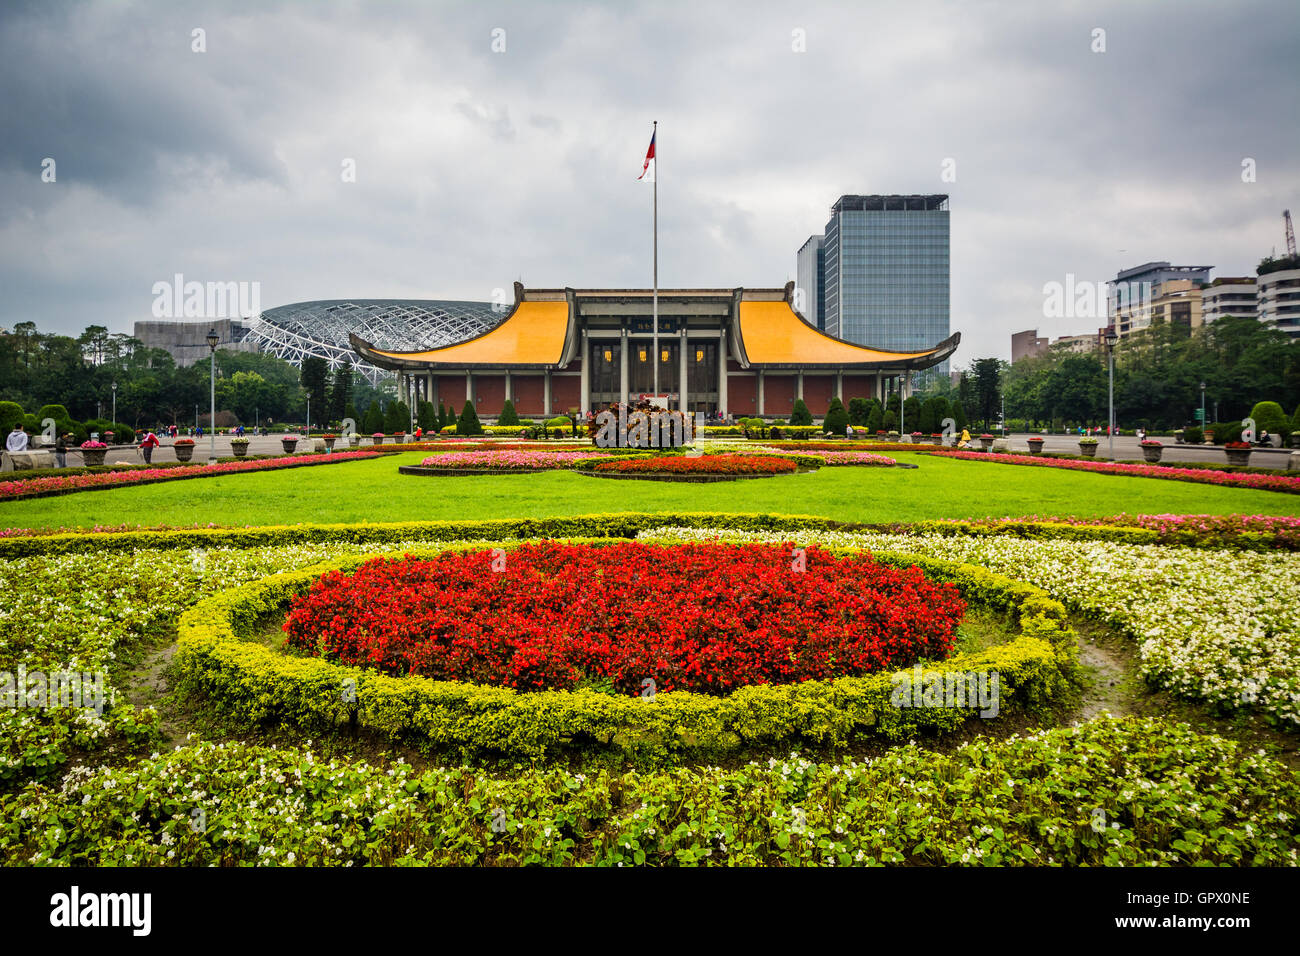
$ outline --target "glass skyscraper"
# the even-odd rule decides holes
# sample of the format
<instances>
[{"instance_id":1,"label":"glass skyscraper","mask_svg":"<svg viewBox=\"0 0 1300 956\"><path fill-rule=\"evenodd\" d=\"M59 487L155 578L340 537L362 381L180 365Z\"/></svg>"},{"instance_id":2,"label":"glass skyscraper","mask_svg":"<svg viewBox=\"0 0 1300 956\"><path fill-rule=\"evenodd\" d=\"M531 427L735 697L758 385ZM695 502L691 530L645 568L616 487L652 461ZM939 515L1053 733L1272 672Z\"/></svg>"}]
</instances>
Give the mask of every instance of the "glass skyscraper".
<instances>
[{"instance_id":1,"label":"glass skyscraper","mask_svg":"<svg viewBox=\"0 0 1300 956\"><path fill-rule=\"evenodd\" d=\"M824 271L824 306L816 322L828 333L853 343L897 350L926 349L950 336L949 265L949 215L947 194L927 195L843 195L834 204L823 235ZM947 362L929 371L930 375L947 374Z\"/></svg>"},{"instance_id":2,"label":"glass skyscraper","mask_svg":"<svg viewBox=\"0 0 1300 956\"><path fill-rule=\"evenodd\" d=\"M810 237L800 249L797 256L796 310L811 324L824 331L825 327L825 275L824 236L816 235Z\"/></svg>"}]
</instances>

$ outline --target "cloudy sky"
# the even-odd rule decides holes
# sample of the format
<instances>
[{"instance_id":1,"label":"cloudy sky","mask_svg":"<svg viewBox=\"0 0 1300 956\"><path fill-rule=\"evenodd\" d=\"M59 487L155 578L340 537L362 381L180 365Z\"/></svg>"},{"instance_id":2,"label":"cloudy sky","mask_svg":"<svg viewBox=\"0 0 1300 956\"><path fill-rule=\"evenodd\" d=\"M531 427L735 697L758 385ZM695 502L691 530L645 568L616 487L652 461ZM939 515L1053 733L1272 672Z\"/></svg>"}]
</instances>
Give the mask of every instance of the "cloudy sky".
<instances>
[{"instance_id":1,"label":"cloudy sky","mask_svg":"<svg viewBox=\"0 0 1300 956\"><path fill-rule=\"evenodd\" d=\"M780 286L794 277L796 248L824 226L830 204L842 193L948 192L951 196L952 328L964 334L958 366L985 355L1009 356L1009 333L1031 327L1053 336L1097 329L1096 317L1043 318L1044 283L1112 278L1118 269L1154 259L1216 267L1215 275L1251 274L1260 257L1283 247L1282 208L1300 209L1300 6L1293 0L1062 2L629 3L23 2L5 2L0 29L0 328L31 319L43 329L74 333L95 322L123 332L150 316L157 281L259 282L262 308L309 299L362 297L487 299L519 278L529 287L650 285L650 187L636 183L654 119L660 122L660 287ZM355 162L355 182L344 182L344 161ZM1244 160L1253 160L1254 182L1243 182ZM940 178L947 159L956 181Z\"/></svg>"}]
</instances>

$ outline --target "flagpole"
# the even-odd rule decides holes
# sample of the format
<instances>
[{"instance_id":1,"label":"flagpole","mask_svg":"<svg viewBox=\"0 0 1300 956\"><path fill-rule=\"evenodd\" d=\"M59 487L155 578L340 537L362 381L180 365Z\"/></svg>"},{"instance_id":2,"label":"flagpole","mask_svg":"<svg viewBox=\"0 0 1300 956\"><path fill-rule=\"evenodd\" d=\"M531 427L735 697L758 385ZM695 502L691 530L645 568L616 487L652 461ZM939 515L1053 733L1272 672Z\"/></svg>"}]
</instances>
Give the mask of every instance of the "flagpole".
<instances>
[{"instance_id":1,"label":"flagpole","mask_svg":"<svg viewBox=\"0 0 1300 956\"><path fill-rule=\"evenodd\" d=\"M657 156L658 152L657 143L657 121L654 121L654 128L652 134L652 140L655 144L655 166L653 188L653 295L652 299L654 386L656 402L659 395L659 368L660 362L658 344L657 293L657 189L658 169Z\"/></svg>"}]
</instances>

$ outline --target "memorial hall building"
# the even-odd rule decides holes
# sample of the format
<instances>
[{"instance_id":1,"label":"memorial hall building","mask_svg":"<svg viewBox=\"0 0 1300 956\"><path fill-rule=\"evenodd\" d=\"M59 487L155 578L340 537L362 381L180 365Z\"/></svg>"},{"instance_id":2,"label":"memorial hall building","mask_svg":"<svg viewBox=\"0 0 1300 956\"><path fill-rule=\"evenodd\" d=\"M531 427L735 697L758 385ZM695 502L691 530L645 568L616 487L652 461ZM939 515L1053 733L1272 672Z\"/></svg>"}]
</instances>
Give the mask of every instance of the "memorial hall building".
<instances>
[{"instance_id":1,"label":"memorial hall building","mask_svg":"<svg viewBox=\"0 0 1300 956\"><path fill-rule=\"evenodd\" d=\"M815 416L824 414L832 397L885 397L900 388L906 393L909 373L943 363L959 345L959 332L923 351L897 351L848 343L811 326L793 307L794 282L775 289L663 289L658 292L658 335L654 329L654 295L650 289L526 289L516 282L513 305L500 323L465 340L421 351L396 351L383 348L350 331L349 344L363 362L398 373L403 400L461 407L469 399L480 417L495 417L509 398L521 416L546 416L599 410L615 403L649 399L684 412L787 418L800 397Z\"/></svg>"}]
</instances>

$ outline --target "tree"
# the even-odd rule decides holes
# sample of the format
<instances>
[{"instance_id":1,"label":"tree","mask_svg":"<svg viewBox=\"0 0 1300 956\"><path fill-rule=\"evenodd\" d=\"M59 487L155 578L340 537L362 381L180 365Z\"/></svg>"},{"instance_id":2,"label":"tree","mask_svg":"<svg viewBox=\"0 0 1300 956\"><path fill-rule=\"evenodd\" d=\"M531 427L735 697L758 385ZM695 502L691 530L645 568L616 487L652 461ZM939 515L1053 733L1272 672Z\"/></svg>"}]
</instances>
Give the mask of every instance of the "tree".
<instances>
[{"instance_id":1,"label":"tree","mask_svg":"<svg viewBox=\"0 0 1300 956\"><path fill-rule=\"evenodd\" d=\"M328 366L325 359L313 356L302 359L300 382L310 400L311 408L315 410L317 420L323 421L329 418L329 408L327 396L328 382Z\"/></svg>"},{"instance_id":2,"label":"tree","mask_svg":"<svg viewBox=\"0 0 1300 956\"><path fill-rule=\"evenodd\" d=\"M1001 378L1003 362L996 358L977 359L972 366L974 380L973 385L975 404L984 428L990 427L995 415L999 410L1001 391Z\"/></svg>"},{"instance_id":3,"label":"tree","mask_svg":"<svg viewBox=\"0 0 1300 956\"><path fill-rule=\"evenodd\" d=\"M431 402L426 400L419 403L417 417L420 427L426 431L435 430L438 428L437 411Z\"/></svg>"},{"instance_id":4,"label":"tree","mask_svg":"<svg viewBox=\"0 0 1300 956\"><path fill-rule=\"evenodd\" d=\"M502 411L498 417L497 424L504 426L516 426L520 424L518 415L512 401L506 398Z\"/></svg>"},{"instance_id":5,"label":"tree","mask_svg":"<svg viewBox=\"0 0 1300 956\"><path fill-rule=\"evenodd\" d=\"M823 429L828 432L839 435L844 435L849 421L849 414L838 397L833 397L829 403L828 410L823 422Z\"/></svg>"},{"instance_id":6,"label":"tree","mask_svg":"<svg viewBox=\"0 0 1300 956\"><path fill-rule=\"evenodd\" d=\"M953 402L952 409L952 416L954 420L955 426L958 432L965 430L968 425L968 421L964 406L961 401Z\"/></svg>"},{"instance_id":7,"label":"tree","mask_svg":"<svg viewBox=\"0 0 1300 956\"><path fill-rule=\"evenodd\" d=\"M802 398L796 398L789 420L790 425L795 426L803 425L805 426L813 424L813 417Z\"/></svg>"},{"instance_id":8,"label":"tree","mask_svg":"<svg viewBox=\"0 0 1300 956\"><path fill-rule=\"evenodd\" d=\"M329 396L329 420L333 422L341 422L343 418L348 417L346 411L351 399L353 387L353 376L350 364L343 362L335 371L330 385Z\"/></svg>"},{"instance_id":9,"label":"tree","mask_svg":"<svg viewBox=\"0 0 1300 956\"><path fill-rule=\"evenodd\" d=\"M467 400L457 423L456 433L458 437L462 436L483 435L483 430L472 401Z\"/></svg>"}]
</instances>

